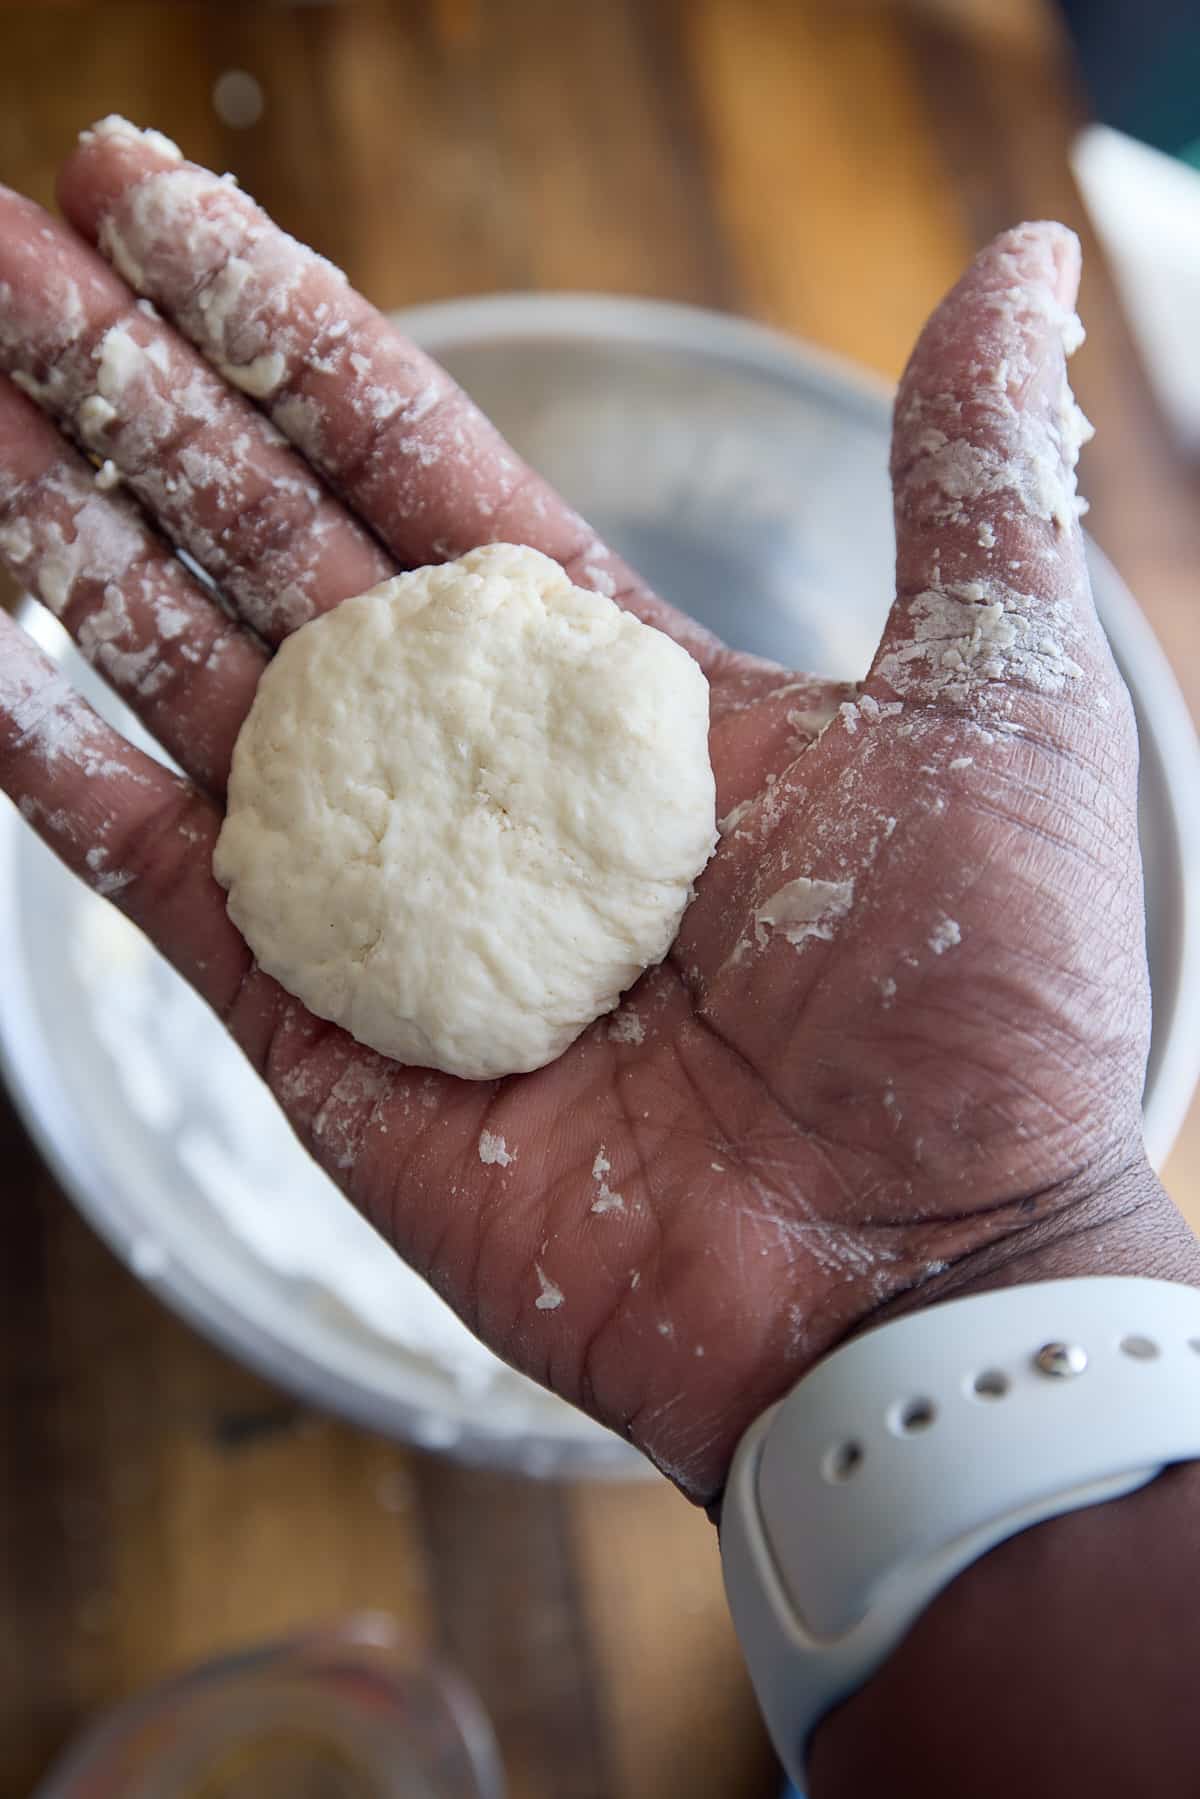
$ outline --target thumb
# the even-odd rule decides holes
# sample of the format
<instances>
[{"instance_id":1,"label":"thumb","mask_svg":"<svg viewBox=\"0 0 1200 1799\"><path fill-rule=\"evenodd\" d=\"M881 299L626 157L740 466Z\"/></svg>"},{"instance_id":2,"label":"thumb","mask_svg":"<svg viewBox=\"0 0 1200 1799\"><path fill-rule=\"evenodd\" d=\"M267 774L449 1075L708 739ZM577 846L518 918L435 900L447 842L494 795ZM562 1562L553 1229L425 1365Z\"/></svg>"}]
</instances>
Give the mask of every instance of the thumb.
<instances>
[{"instance_id":1,"label":"thumb","mask_svg":"<svg viewBox=\"0 0 1200 1799\"><path fill-rule=\"evenodd\" d=\"M1123 693L1092 603L1076 496L1075 466L1080 445L1091 433L1066 380L1066 357L1083 338L1074 310L1080 267L1079 242L1064 226L1044 223L1018 226L986 247L932 316L903 376L895 406L892 465L897 541L897 597L866 688L869 694L964 713L986 728L1030 731L1072 748L1089 723L1121 702Z\"/></svg>"}]
</instances>

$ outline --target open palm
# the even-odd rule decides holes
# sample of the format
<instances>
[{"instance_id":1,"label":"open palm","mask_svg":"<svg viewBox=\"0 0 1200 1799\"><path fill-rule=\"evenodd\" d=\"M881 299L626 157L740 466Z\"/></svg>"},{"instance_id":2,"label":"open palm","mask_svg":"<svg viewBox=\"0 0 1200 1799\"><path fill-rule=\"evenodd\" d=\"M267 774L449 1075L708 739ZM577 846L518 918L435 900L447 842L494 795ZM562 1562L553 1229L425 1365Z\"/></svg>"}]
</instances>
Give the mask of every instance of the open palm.
<instances>
[{"instance_id":1,"label":"open palm","mask_svg":"<svg viewBox=\"0 0 1200 1799\"><path fill-rule=\"evenodd\" d=\"M739 1430L828 1345L908 1288L955 1274L1140 1155L1138 1103L1148 1021L1129 709L1091 608L1073 499L1076 434L1062 347L1078 276L1075 241L1057 226L1023 227L987 249L927 328L901 389L895 449L900 594L870 677L857 694L729 652L650 593L510 451L452 383L316 257L276 230L236 188L175 158L162 139L111 126L84 142L62 174L61 200L78 236L15 195L0 192L0 377L0 556L40 595L188 773L180 781L132 749L85 707L15 626L0 616L0 780L63 859L127 910L226 1020L306 1144L361 1209L501 1355L625 1432L695 1496L716 1493ZM308 618L393 572L499 539L530 543L683 641L708 672L722 837L671 954L554 1064L532 1075L476 1084L391 1064L309 1013L254 967L209 869L232 746L271 646ZM100 479L68 437L105 462Z\"/></svg>"}]
</instances>

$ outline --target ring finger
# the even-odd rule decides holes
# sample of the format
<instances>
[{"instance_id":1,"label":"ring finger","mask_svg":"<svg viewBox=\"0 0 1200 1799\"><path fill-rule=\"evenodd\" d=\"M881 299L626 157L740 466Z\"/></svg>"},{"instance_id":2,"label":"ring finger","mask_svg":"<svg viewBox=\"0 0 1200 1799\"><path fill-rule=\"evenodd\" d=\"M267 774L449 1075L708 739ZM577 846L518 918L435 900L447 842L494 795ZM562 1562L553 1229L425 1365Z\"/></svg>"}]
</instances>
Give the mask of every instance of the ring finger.
<instances>
[{"instance_id":1,"label":"ring finger","mask_svg":"<svg viewBox=\"0 0 1200 1799\"><path fill-rule=\"evenodd\" d=\"M0 374L0 561L66 625L85 653L198 785L218 795L223 790L236 736L267 660L262 647L222 610L150 528L138 507L122 495L97 490L93 469L10 381Z\"/></svg>"}]
</instances>

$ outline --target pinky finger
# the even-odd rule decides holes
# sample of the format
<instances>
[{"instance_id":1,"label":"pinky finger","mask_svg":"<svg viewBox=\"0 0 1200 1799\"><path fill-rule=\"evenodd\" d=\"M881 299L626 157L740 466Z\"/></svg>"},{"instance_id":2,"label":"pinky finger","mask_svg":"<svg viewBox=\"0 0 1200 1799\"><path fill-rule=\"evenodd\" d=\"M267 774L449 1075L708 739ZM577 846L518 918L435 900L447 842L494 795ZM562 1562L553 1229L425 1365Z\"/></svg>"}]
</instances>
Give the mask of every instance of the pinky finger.
<instances>
[{"instance_id":1,"label":"pinky finger","mask_svg":"<svg viewBox=\"0 0 1200 1799\"><path fill-rule=\"evenodd\" d=\"M136 749L100 718L14 621L0 611L0 787L12 798L25 818L68 867L125 912L214 1007L227 1016L250 981L252 965L248 950L226 913L223 892L211 874L211 857L220 823L220 812L194 787Z\"/></svg>"}]
</instances>

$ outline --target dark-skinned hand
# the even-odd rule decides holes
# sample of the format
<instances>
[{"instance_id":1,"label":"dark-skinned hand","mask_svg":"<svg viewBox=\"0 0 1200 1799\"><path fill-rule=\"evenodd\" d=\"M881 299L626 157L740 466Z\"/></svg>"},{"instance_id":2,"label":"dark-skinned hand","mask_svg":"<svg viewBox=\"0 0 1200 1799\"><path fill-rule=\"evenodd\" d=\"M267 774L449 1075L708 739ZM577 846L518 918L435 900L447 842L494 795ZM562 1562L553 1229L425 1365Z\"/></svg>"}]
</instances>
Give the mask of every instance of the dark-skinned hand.
<instances>
[{"instance_id":1,"label":"dark-skinned hand","mask_svg":"<svg viewBox=\"0 0 1200 1799\"><path fill-rule=\"evenodd\" d=\"M729 651L656 597L504 443L455 386L324 262L277 230L237 188L180 160L155 135L108 128L84 139L61 173L62 223L0 189L0 556L45 601L186 772L178 779L108 729L13 623L0 614L0 782L62 859L129 914L220 1014L312 1153L352 1200L500 1355L630 1437L694 1498L714 1499L740 1432L829 1346L892 1306L968 1285L980 1272L1156 1203L1141 1149L1140 1098L1149 1022L1131 711L1093 610L1073 496L1077 430L1063 362L1079 274L1076 240L1057 225L1021 226L983 251L923 332L898 394L893 460L898 536L897 601L861 694ZM670 955L551 1067L478 1084L389 1063L309 1013L254 966L210 870L232 748L265 661L286 631L392 573L496 540L528 542L686 645L708 674L722 838ZM224 597L224 609L173 553L186 549ZM503 1137L506 1159L481 1159L481 1133ZM80 445L111 465L99 485Z\"/></svg>"}]
</instances>

